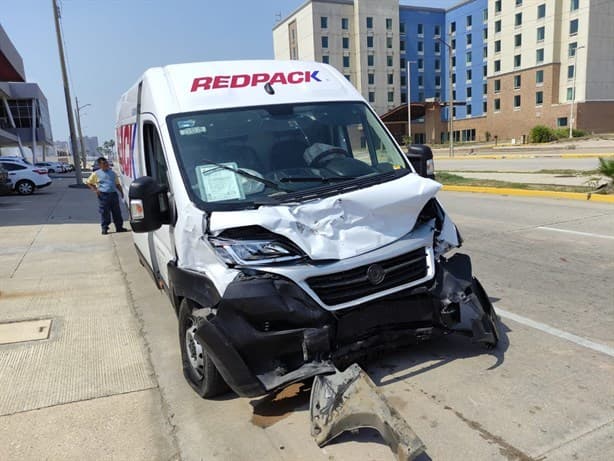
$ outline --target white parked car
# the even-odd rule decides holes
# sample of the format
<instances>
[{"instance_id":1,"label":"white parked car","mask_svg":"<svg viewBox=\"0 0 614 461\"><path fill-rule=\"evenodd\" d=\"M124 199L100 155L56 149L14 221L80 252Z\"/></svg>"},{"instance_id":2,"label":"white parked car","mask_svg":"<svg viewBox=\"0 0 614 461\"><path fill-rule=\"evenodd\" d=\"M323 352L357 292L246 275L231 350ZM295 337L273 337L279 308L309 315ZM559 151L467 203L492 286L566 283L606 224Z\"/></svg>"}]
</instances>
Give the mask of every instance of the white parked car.
<instances>
[{"instance_id":1,"label":"white parked car","mask_svg":"<svg viewBox=\"0 0 614 461\"><path fill-rule=\"evenodd\" d=\"M0 163L8 172L15 191L21 195L27 195L32 194L36 189L49 186L52 182L48 175L48 171L46 168L34 166L21 159L15 158L0 158Z\"/></svg>"},{"instance_id":2,"label":"white parked car","mask_svg":"<svg viewBox=\"0 0 614 461\"><path fill-rule=\"evenodd\" d=\"M67 171L66 169L61 163L57 162L37 162L34 166L45 168L48 170L48 173L63 173Z\"/></svg>"}]
</instances>

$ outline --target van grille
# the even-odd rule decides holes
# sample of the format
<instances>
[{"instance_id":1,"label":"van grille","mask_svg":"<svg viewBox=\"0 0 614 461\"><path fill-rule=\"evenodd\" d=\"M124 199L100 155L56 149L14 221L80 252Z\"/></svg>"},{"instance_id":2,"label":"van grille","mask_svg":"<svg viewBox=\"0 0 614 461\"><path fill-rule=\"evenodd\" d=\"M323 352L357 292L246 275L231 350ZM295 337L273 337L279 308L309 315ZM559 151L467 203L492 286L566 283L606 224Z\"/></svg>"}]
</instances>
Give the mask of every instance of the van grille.
<instances>
[{"instance_id":1,"label":"van grille","mask_svg":"<svg viewBox=\"0 0 614 461\"><path fill-rule=\"evenodd\" d=\"M341 272L308 278L306 281L310 287L326 305L340 304L367 296L399 286L407 284L425 277L428 272L426 249L422 248L390 259L369 264ZM376 284L369 280L367 273L370 267L379 265L385 275L380 283Z\"/></svg>"}]
</instances>

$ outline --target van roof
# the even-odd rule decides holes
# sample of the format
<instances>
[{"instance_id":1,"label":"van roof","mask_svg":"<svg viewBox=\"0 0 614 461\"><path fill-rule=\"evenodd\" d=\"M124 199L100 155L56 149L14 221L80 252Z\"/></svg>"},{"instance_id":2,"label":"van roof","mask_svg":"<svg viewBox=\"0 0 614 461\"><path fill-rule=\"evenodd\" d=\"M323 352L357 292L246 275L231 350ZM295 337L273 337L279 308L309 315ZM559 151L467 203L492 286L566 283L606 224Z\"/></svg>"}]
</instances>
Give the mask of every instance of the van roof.
<instances>
[{"instance_id":1,"label":"van roof","mask_svg":"<svg viewBox=\"0 0 614 461\"><path fill-rule=\"evenodd\" d=\"M150 93L155 108L142 107L143 111L155 112L161 116L177 113L238 107L310 102L350 101L364 101L364 99L346 78L331 66L320 63L304 61L250 60L252 61L224 61L178 64L148 69L136 85L123 95L118 106L118 119L122 120L135 114L136 94L139 82L143 81L144 102ZM267 92L267 83L271 85Z\"/></svg>"}]
</instances>

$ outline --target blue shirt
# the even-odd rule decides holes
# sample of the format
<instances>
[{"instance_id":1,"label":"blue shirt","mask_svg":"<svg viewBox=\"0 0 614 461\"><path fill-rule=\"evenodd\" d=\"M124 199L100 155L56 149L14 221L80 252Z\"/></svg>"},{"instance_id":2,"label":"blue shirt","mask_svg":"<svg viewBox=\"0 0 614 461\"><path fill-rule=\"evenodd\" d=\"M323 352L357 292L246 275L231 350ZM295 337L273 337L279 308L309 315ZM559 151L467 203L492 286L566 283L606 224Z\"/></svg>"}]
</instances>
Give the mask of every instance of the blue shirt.
<instances>
[{"instance_id":1,"label":"blue shirt","mask_svg":"<svg viewBox=\"0 0 614 461\"><path fill-rule=\"evenodd\" d=\"M118 193L117 187L120 186L119 179L114 171L110 169L106 170L99 169L92 173L86 182L91 185L95 185L100 192L106 193L110 193L114 192Z\"/></svg>"}]
</instances>

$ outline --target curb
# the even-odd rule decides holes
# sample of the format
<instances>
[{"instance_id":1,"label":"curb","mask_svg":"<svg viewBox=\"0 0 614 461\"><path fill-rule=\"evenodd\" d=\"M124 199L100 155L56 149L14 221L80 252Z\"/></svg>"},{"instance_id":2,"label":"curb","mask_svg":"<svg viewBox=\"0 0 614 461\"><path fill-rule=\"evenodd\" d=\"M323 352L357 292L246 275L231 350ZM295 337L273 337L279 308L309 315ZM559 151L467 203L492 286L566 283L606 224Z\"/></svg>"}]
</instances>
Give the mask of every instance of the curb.
<instances>
[{"instance_id":1,"label":"curb","mask_svg":"<svg viewBox=\"0 0 614 461\"><path fill-rule=\"evenodd\" d=\"M601 157L610 158L610 157L614 158L614 154L610 153L596 154L592 153L586 154L581 154L566 153L562 154L494 154L472 155L462 155L450 158L450 157L443 155L435 155L434 160L469 160L492 159L496 160L509 159L543 158L564 158L568 159L583 158L597 158Z\"/></svg>"},{"instance_id":2,"label":"curb","mask_svg":"<svg viewBox=\"0 0 614 461\"><path fill-rule=\"evenodd\" d=\"M531 190L507 188L486 187L474 186L465 186L443 185L443 191L478 193L500 195L551 198L573 200L588 201L606 203L614 203L614 195L589 194L570 192L561 192L541 190Z\"/></svg>"}]
</instances>

